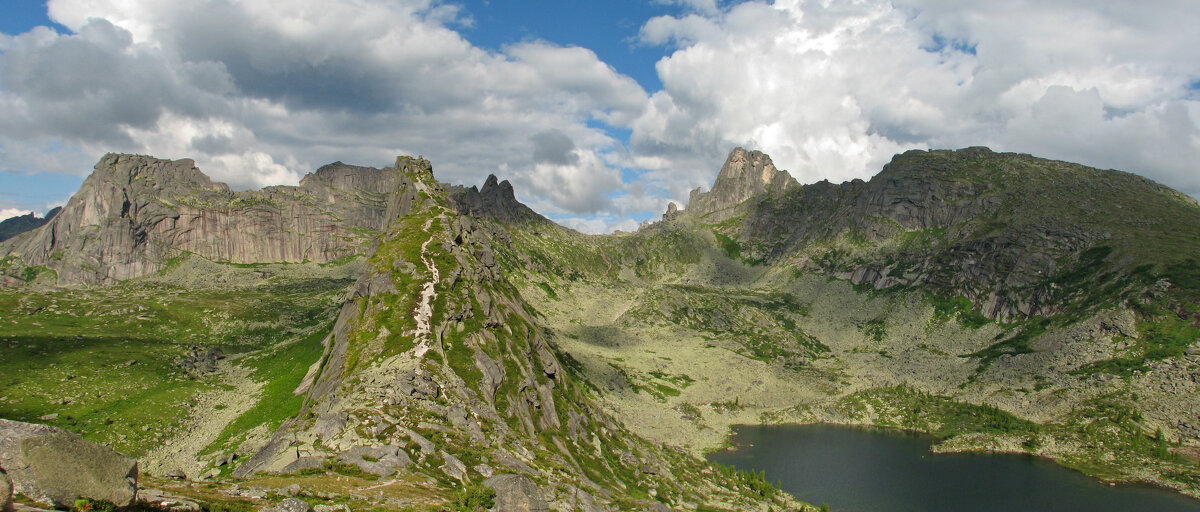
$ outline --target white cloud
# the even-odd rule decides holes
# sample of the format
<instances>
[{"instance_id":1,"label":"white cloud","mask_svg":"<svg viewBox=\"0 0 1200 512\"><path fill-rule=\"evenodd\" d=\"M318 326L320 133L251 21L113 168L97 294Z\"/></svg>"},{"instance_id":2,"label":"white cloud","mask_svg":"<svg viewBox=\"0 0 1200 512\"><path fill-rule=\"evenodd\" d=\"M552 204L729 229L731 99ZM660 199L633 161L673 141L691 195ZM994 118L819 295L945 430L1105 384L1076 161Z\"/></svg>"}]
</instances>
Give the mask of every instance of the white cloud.
<instances>
[{"instance_id":1,"label":"white cloud","mask_svg":"<svg viewBox=\"0 0 1200 512\"><path fill-rule=\"evenodd\" d=\"M633 232L638 229L639 223L631 219L622 219L610 217L562 217L553 219L558 223L580 232L588 234L595 234L610 233L617 231Z\"/></svg>"},{"instance_id":2,"label":"white cloud","mask_svg":"<svg viewBox=\"0 0 1200 512\"><path fill-rule=\"evenodd\" d=\"M5 39L0 61L0 107L15 114L0 119L0 147L6 168L40 169L65 147L89 158L57 163L52 170L86 173L97 156L108 151L140 152L167 158L193 158L204 172L237 188L296 182L301 174L335 160L372 165L389 165L398 154L421 154L431 159L440 180L476 184L503 165L510 173L502 177L529 184L543 199L563 211L596 212L622 185L618 172L606 167L605 155L619 144L589 122L627 123L641 114L648 96L636 82L600 60L593 51L532 40L494 52L474 47L451 27L470 23L455 6L434 1L357 0L353 1L287 0L174 2L161 0L50 0L49 15L76 34L58 34L43 28ZM571 138L583 160L579 166L555 167L534 162L528 136L554 129ZM564 186L539 184L543 178Z\"/></svg>"},{"instance_id":3,"label":"white cloud","mask_svg":"<svg viewBox=\"0 0 1200 512\"><path fill-rule=\"evenodd\" d=\"M870 177L895 153L913 147L959 147L981 145L1140 173L1200 196L1200 175L1193 164L1200 159L1200 95L1194 86L1200 75L1200 5L1190 2L1096 2L1076 1L953 2L946 0L869 0L850 2L779 0L771 4L748 2L715 14L658 17L645 23L640 35L645 43L674 45L679 48L657 65L665 89L652 95L648 110L633 124L633 153L659 182L707 186L712 176L692 169L714 169L733 144L762 149L802 182Z\"/></svg>"},{"instance_id":4,"label":"white cloud","mask_svg":"<svg viewBox=\"0 0 1200 512\"><path fill-rule=\"evenodd\" d=\"M625 228L648 212L661 212L669 199L683 204L691 187L708 186L729 150L736 145L764 150L802 182L870 177L896 152L915 147L959 147L979 145L1137 172L1200 197L1200 58L1200 7L1197 3L1069 0L992 2L937 0L785 0L730 3L711 0L660 0L680 8L680 14L644 20L639 43L664 48L656 69L664 88L651 94L588 49L529 40L494 51L475 47L455 30L473 22L463 9L437 0L197 0L49 0L49 16L74 32L62 35L43 27L0 40L0 170L88 173L99 155L110 150L146 153L166 158L193 158L204 172L237 188L296 182L300 175L334 160L377 166L390 164L398 153L430 157L440 180L478 185L489 172L512 181L521 200L584 231ZM597 122L632 131L628 148L597 126Z\"/></svg>"}]
</instances>

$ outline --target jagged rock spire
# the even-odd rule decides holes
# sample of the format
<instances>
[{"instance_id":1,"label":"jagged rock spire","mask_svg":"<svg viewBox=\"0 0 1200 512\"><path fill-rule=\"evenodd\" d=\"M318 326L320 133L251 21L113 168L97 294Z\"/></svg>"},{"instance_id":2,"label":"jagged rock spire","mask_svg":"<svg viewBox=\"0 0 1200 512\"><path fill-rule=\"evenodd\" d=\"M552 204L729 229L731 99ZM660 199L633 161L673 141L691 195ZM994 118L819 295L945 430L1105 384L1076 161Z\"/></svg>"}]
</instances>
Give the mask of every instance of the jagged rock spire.
<instances>
[{"instance_id":1,"label":"jagged rock spire","mask_svg":"<svg viewBox=\"0 0 1200 512\"><path fill-rule=\"evenodd\" d=\"M786 172L777 169L768 155L759 151L749 151L738 146L732 150L721 169L711 190L705 193L698 188L690 193L687 211L697 216L704 216L713 221L719 221L732 215L732 209L750 199L772 192L780 192L799 186L799 183Z\"/></svg>"}]
</instances>

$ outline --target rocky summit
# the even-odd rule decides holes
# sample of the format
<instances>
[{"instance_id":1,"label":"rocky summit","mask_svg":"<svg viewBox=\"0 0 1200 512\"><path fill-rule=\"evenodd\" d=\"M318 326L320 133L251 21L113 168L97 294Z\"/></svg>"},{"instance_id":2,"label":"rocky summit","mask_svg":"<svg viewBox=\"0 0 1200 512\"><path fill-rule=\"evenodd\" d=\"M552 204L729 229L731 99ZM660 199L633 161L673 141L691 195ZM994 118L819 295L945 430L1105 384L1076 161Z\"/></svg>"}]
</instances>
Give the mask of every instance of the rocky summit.
<instances>
[{"instance_id":1,"label":"rocky summit","mask_svg":"<svg viewBox=\"0 0 1200 512\"><path fill-rule=\"evenodd\" d=\"M511 184L491 175L480 188L440 184L428 159L403 157L383 170L336 163L321 167L296 186L237 192L208 179L188 160L170 161L135 155L105 155L76 194L51 221L2 242L0 417L53 425L137 457L147 495L211 508L457 510L810 510L816 508L775 488L762 475L708 463L702 455L727 444L731 425L823 422L905 428L935 434L937 451L1003 451L1036 454L1110 481L1149 482L1200 497L1200 208L1194 199L1135 175L979 148L905 152L868 181L799 184L761 152L736 148L710 187L633 233L586 236L553 223L517 201Z\"/></svg>"}]
</instances>

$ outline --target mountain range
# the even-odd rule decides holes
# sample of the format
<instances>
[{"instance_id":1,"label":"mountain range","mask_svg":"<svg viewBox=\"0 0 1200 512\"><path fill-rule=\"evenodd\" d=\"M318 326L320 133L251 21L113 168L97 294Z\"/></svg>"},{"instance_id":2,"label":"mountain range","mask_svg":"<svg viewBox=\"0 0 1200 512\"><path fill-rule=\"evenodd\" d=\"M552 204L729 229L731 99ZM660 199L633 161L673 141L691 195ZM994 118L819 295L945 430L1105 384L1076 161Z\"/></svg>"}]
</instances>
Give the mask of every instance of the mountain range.
<instances>
[{"instance_id":1,"label":"mountain range","mask_svg":"<svg viewBox=\"0 0 1200 512\"><path fill-rule=\"evenodd\" d=\"M384 508L463 506L480 481L497 491L497 500L539 510L776 510L808 507L753 474L706 463L702 455L725 444L732 424L827 422L898 427L934 433L938 450L1031 452L1107 480L1150 482L1200 496L1200 207L1194 199L1135 174L976 148L903 152L869 181L800 185L761 152L734 148L708 191L694 190L683 210L672 203L661 219L631 233L584 235L553 223L516 200L512 185L491 175L481 188L441 184L425 158L402 157L384 169L332 163L289 185L239 193L209 179L189 161L110 153L53 219L0 243L0 309L8 311L0 367L0 418L51 423L140 458L142 470L153 477L234 483L241 490L301 484L317 502L353 500ZM235 503L246 493L186 491L204 503Z\"/></svg>"}]
</instances>

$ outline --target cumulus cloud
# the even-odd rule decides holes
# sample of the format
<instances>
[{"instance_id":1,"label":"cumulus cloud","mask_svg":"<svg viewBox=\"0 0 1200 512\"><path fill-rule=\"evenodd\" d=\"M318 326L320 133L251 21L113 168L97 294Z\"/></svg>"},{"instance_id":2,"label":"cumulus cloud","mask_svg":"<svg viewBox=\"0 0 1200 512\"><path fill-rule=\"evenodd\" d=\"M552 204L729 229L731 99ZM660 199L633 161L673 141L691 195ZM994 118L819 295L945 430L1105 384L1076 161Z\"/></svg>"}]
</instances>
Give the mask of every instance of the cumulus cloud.
<instances>
[{"instance_id":1,"label":"cumulus cloud","mask_svg":"<svg viewBox=\"0 0 1200 512\"><path fill-rule=\"evenodd\" d=\"M953 2L944 0L869 0L854 2L779 0L771 4L750 1L724 11L654 18L642 26L641 41L675 49L657 65L664 90L654 93L644 114L633 123L632 151L658 182L706 185L711 176L697 175L693 168L714 169L733 144L761 149L802 182L870 177L896 152L916 148L980 145L1138 172L1193 194L1200 194L1200 175L1193 164L1200 158L1200 96L1195 85L1200 74L1200 34L1191 28L1200 22L1200 9L1187 2L1096 2L1076 1ZM671 197L682 197L680 187L674 185Z\"/></svg>"},{"instance_id":2,"label":"cumulus cloud","mask_svg":"<svg viewBox=\"0 0 1200 512\"><path fill-rule=\"evenodd\" d=\"M631 219L625 218L626 219L611 217L559 217L554 219L557 223L586 234L594 234L611 233L615 231L633 232L638 229L639 223Z\"/></svg>"},{"instance_id":3,"label":"cumulus cloud","mask_svg":"<svg viewBox=\"0 0 1200 512\"><path fill-rule=\"evenodd\" d=\"M0 40L0 170L87 173L99 155L108 151L140 152L166 158L193 158L204 172L239 189L297 181L302 174L334 160L386 166L400 153L430 157L441 180L478 185L489 172L513 181L519 197L538 210L583 231L633 229L638 218L656 217L670 199L683 204L691 187L708 186L729 150L736 145L764 150L802 182L870 177L896 152L912 148L982 146L1133 171L1200 197L1200 31L1200 9L1190 2L1027 0L982 3L945 0L765 1L659 0L680 11L644 21L636 43L660 48L665 56L655 66L663 89L649 92L591 51L531 39L493 51L474 46L456 30L472 23L468 11L437 0L198 0L49 0L49 16L70 30L69 34L41 27ZM630 132L627 144L610 133Z\"/></svg>"},{"instance_id":4,"label":"cumulus cloud","mask_svg":"<svg viewBox=\"0 0 1200 512\"><path fill-rule=\"evenodd\" d=\"M515 182L572 181L567 187L540 185L537 193L563 211L595 212L621 183L604 164L603 155L620 145L592 122L625 123L640 115L648 96L636 82L600 60L591 50L530 40L495 52L473 46L453 28L470 23L457 7L433 1L364 0L360 1L287 0L170 2L159 0L50 0L49 15L74 33L59 34L45 27L4 39L0 52L0 106L17 114L0 120L0 149L9 168L41 169L66 146L82 157L56 163L50 170L86 173L99 153L126 150L170 158L193 157L203 171L238 188L296 182L301 174L334 160L386 166L399 154L421 154L431 159L441 180L476 184L503 165ZM529 149L530 135L556 133L571 140L582 162L539 162Z\"/></svg>"}]
</instances>

